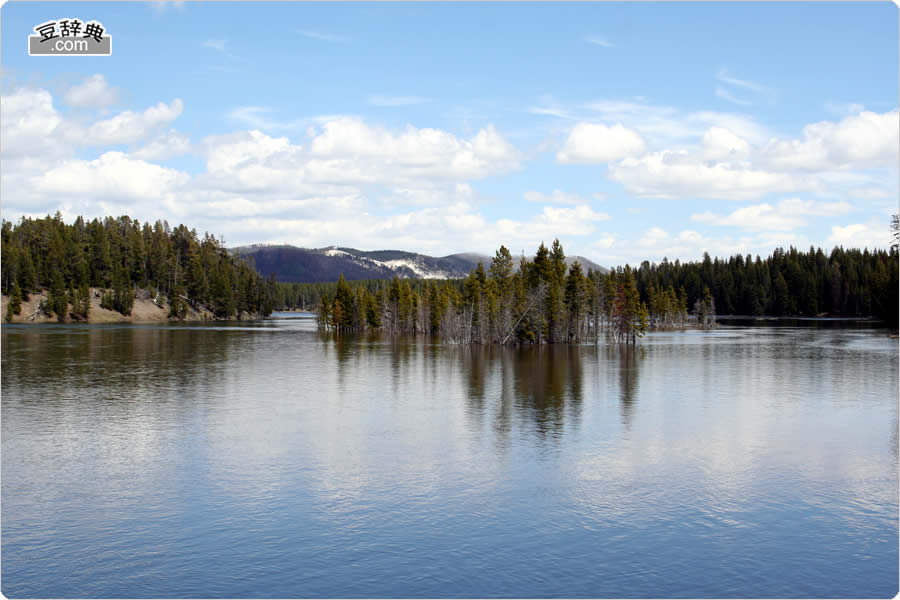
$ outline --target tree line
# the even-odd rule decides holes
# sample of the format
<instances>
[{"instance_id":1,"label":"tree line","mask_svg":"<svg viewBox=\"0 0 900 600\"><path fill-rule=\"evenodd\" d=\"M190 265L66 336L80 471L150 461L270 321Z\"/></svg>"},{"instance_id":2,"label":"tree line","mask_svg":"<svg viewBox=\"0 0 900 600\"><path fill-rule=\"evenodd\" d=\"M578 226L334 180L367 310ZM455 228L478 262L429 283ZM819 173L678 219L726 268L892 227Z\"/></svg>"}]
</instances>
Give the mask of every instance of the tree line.
<instances>
[{"instance_id":1,"label":"tree line","mask_svg":"<svg viewBox=\"0 0 900 600\"><path fill-rule=\"evenodd\" d=\"M664 261L656 264L644 261L637 270L638 286L642 299L652 295L654 290L670 287L685 288L690 303L703 296L705 288L710 289L712 302L721 314L756 316L805 316L877 317L894 328L898 324L898 255L896 247L889 250L847 249L836 247L828 254L811 246L807 253L791 247L786 251L778 247L768 258L735 255L726 260L711 257L706 253L701 261L684 263Z\"/></svg>"},{"instance_id":2,"label":"tree line","mask_svg":"<svg viewBox=\"0 0 900 600\"><path fill-rule=\"evenodd\" d=\"M649 327L662 328L681 326L690 315L707 326L713 321L717 309L722 314L753 316L793 316L876 317L896 330L898 323L898 249L900 245L900 218L894 213L890 222L892 244L889 250L847 249L837 247L827 254L820 248L811 248L805 253L791 246L787 251L778 247L767 257L736 254L727 259L711 258L707 252L700 261L686 262L663 260L659 263L643 262L634 272L640 301L647 305ZM276 306L287 309L319 310L324 297L333 302L338 282L308 284L278 284ZM427 299L432 292L427 287L447 288L448 298L464 298L466 280L435 282L416 279L409 281L409 293ZM606 278L624 275L624 268L618 268L610 275L587 273L604 298L612 297L613 292ZM383 280L363 280L350 283L353 288L362 287L375 299L389 285ZM611 318L609 301L605 299L604 310L598 315L601 326L609 324ZM562 254L561 246L554 256L557 260ZM382 300L380 304L382 313L386 311ZM474 276L481 281L476 269Z\"/></svg>"},{"instance_id":3,"label":"tree line","mask_svg":"<svg viewBox=\"0 0 900 600\"><path fill-rule=\"evenodd\" d=\"M443 281L414 279L372 280L309 284L276 284L273 277L263 280L251 263L230 254L218 238L179 225L173 229L164 221L141 223L126 216L85 221L81 216L67 226L59 213L40 219L23 218L19 223L1 222L0 291L10 296L8 319L34 291L50 290L43 310L62 319L88 319L92 293L99 293L101 306L130 315L137 293L151 296L161 305L167 304L171 318L183 318L189 306L207 309L217 318L268 314L275 308L304 308L317 310L322 326L344 331L368 329L400 333L432 333L454 341L484 343L549 343L592 340L602 335L634 342L648 328L682 327L690 318L708 326L717 313L756 316L876 316L896 329L898 318L898 282L897 219L892 220L894 243L890 250L833 249L828 255L820 249L777 249L767 258L735 255L727 259L705 257L695 262L646 261L634 269L627 265L607 273L583 269L577 262L567 269L563 249L558 240L548 248L542 243L533 258L514 261L509 251L501 246L487 267L481 264L464 279Z\"/></svg>"},{"instance_id":4,"label":"tree line","mask_svg":"<svg viewBox=\"0 0 900 600\"><path fill-rule=\"evenodd\" d=\"M456 281L419 280L415 286L407 279L347 283L342 276L334 286L322 287L317 309L319 326L341 332L372 330L390 333L430 333L452 343L536 344L592 341L604 334L615 341L635 343L645 333L652 318L662 326L681 326L687 318L686 296L667 288L649 305L640 298L634 271L629 266L606 274L590 269L585 273L577 261L567 268L562 244L556 239L550 248L541 243L533 259L521 258L517 265L508 249L501 245L487 269L480 263L464 280Z\"/></svg>"},{"instance_id":5,"label":"tree line","mask_svg":"<svg viewBox=\"0 0 900 600\"><path fill-rule=\"evenodd\" d=\"M126 216L87 221L80 216L67 226L58 211L55 216L38 219L23 218L16 224L3 220L0 236L0 292L10 296L8 320L21 309L21 304L33 293L48 289L48 298L42 310L63 319L87 320L90 308L91 288L99 288L101 306L127 315L131 314L136 294L145 293L161 306L168 305L169 318L184 319L189 306L210 311L218 319L271 314L275 302L276 286L274 279L264 280L248 262L234 257L214 235L199 236L195 230L179 225L172 229L166 221L143 224Z\"/></svg>"},{"instance_id":6,"label":"tree line","mask_svg":"<svg viewBox=\"0 0 900 600\"><path fill-rule=\"evenodd\" d=\"M321 327L342 331L374 330L395 333L430 333L458 343L551 343L592 341L604 336L616 341L636 342L648 328L666 329L686 326L689 320L707 328L714 323L716 313L752 316L810 316L877 317L896 329L898 314L898 248L870 251L837 247L828 255L815 247L806 252L778 248L767 258L737 255L725 260L705 255L701 261L683 263L664 259L658 264L645 261L636 270L627 265L606 273L590 270L585 274L577 262L566 270L564 250L557 239L549 250L542 243L533 259L520 259L517 270L508 249L500 247L487 270L481 262L466 279L453 281L417 280L373 280L319 284L290 284L281 300L299 302L292 306L315 307Z\"/></svg>"}]
</instances>

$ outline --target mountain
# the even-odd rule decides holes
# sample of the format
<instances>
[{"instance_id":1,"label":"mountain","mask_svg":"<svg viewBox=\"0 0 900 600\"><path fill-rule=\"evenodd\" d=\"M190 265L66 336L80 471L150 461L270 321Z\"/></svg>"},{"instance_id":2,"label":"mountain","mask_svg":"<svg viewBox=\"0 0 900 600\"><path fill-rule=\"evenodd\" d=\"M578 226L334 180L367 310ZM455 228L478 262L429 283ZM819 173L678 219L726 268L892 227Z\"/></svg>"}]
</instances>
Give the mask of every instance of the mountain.
<instances>
[{"instance_id":1,"label":"mountain","mask_svg":"<svg viewBox=\"0 0 900 600\"><path fill-rule=\"evenodd\" d=\"M286 245L252 245L232 249L232 252L252 259L258 271L266 277L273 273L279 282L310 283L336 281L342 273L347 280L366 279L389 279L396 275L402 278L450 279L466 277L482 260L486 268L490 266L491 257L474 253L460 253L437 258L417 253L394 250L364 251L351 248L333 246L319 249L309 249ZM604 268L583 257L567 257L568 264L579 259L585 272L590 268L607 272Z\"/></svg>"}]
</instances>

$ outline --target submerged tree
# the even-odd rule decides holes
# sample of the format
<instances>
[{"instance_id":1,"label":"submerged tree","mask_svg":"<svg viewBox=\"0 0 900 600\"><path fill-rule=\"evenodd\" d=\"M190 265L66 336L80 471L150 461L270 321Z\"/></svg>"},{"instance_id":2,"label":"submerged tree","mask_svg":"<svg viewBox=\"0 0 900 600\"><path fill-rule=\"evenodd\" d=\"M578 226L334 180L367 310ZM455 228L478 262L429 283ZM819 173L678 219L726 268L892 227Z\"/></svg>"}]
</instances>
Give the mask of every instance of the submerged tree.
<instances>
[{"instance_id":1,"label":"submerged tree","mask_svg":"<svg viewBox=\"0 0 900 600\"><path fill-rule=\"evenodd\" d=\"M618 280L615 299L613 303L612 328L611 334L613 339L620 342L629 342L633 344L646 333L648 325L648 312L645 304L640 299L633 272L627 264Z\"/></svg>"},{"instance_id":2,"label":"submerged tree","mask_svg":"<svg viewBox=\"0 0 900 600\"><path fill-rule=\"evenodd\" d=\"M601 333L616 323L618 328L612 338L634 343L646 332L649 320L646 304L641 301L632 270L608 276L598 271L584 272L577 261L568 267L562 245L556 239L550 248L541 243L532 261L523 257L516 266L508 249L500 247L488 268L480 262L465 279L456 281L402 280L396 277L389 281L348 282L341 276L336 284L315 284L320 291L316 320L320 327L338 332L376 330L392 333L428 333L452 343L501 344L528 344L596 342ZM616 304L616 292L621 292L624 304Z\"/></svg>"},{"instance_id":3,"label":"submerged tree","mask_svg":"<svg viewBox=\"0 0 900 600\"><path fill-rule=\"evenodd\" d=\"M697 300L695 304L695 313L697 316L698 325L707 328L715 324L715 302L708 287L705 287L702 298Z\"/></svg>"}]
</instances>

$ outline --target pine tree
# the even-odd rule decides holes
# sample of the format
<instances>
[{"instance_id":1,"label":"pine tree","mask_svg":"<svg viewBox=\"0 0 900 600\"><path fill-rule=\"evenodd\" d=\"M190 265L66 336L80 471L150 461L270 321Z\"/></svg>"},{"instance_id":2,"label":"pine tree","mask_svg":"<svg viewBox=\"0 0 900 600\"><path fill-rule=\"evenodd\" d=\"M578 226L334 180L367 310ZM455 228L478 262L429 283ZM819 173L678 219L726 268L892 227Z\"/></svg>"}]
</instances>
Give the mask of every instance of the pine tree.
<instances>
[{"instance_id":1,"label":"pine tree","mask_svg":"<svg viewBox=\"0 0 900 600\"><path fill-rule=\"evenodd\" d=\"M568 314L568 324L567 339L581 341L582 325L582 321L584 317L585 302L584 291L584 278L580 263L576 260L569 269L568 275L566 279L565 294L565 301Z\"/></svg>"},{"instance_id":2,"label":"pine tree","mask_svg":"<svg viewBox=\"0 0 900 600\"><path fill-rule=\"evenodd\" d=\"M341 273L339 278L334 305L335 307L333 321L334 327L339 330L350 330L352 327L352 318L353 296L351 289Z\"/></svg>"},{"instance_id":3,"label":"pine tree","mask_svg":"<svg viewBox=\"0 0 900 600\"><path fill-rule=\"evenodd\" d=\"M81 284L78 290L78 296L80 303L76 310L78 314L83 320L87 320L89 317L91 306L91 294L87 282Z\"/></svg>"},{"instance_id":4,"label":"pine tree","mask_svg":"<svg viewBox=\"0 0 900 600\"><path fill-rule=\"evenodd\" d=\"M22 252L18 277L18 281L22 291L23 299L27 300L31 292L37 288L36 273L30 250L27 248Z\"/></svg>"},{"instance_id":5,"label":"pine tree","mask_svg":"<svg viewBox=\"0 0 900 600\"><path fill-rule=\"evenodd\" d=\"M62 274L59 270L55 270L51 279L51 286L49 290L48 301L48 306L49 310L56 314L58 321L65 322L68 304L65 285Z\"/></svg>"},{"instance_id":6,"label":"pine tree","mask_svg":"<svg viewBox=\"0 0 900 600\"><path fill-rule=\"evenodd\" d=\"M18 282L14 282L7 309L6 315L5 317L7 322L11 322L13 320L13 316L21 314L22 295L19 287Z\"/></svg>"}]
</instances>

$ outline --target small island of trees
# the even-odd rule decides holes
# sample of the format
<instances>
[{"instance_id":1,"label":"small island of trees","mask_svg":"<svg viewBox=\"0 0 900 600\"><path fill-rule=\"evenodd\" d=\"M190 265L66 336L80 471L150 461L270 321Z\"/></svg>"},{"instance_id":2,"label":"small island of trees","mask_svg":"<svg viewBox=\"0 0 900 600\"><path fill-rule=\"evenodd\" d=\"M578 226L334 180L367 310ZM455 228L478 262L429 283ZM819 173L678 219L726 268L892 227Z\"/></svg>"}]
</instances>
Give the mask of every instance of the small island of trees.
<instances>
[{"instance_id":1,"label":"small island of trees","mask_svg":"<svg viewBox=\"0 0 900 600\"><path fill-rule=\"evenodd\" d=\"M754 317L875 317L896 330L898 319L898 252L896 244L889 251L834 248L829 255L814 247L806 251L776 249L768 258L737 255L725 260L704 255L703 261L684 263L679 261L643 262L636 270L627 265L607 272L584 270L576 261L567 268L563 248L557 239L549 249L542 243L531 261L522 256L517 266L508 250L501 246L486 270L481 262L464 280L376 280L322 284L281 284L276 305L315 307L320 328L338 331L380 331L390 333L433 334L450 343L509 344L575 343L594 342L604 337L612 341L634 343L649 330L714 325L716 313Z\"/></svg>"},{"instance_id":2,"label":"small island of trees","mask_svg":"<svg viewBox=\"0 0 900 600\"><path fill-rule=\"evenodd\" d=\"M375 286L374 291L363 285L352 286L341 276L332 295L327 291L322 295L317 313L320 327L340 331L383 331L389 333L429 333L451 343L508 344L579 343L594 341L603 336L617 342L634 343L645 334L651 323L658 328L683 326L688 318L687 294L683 287L678 292L671 286L650 289L648 301L641 300L634 271L630 267L606 273L589 269L586 273L577 261L568 266L560 240L555 240L549 249L542 243L531 261L522 257L516 265L509 250L502 245L487 268L481 263L461 282L426 280L415 290L409 280L394 279ZM703 322L709 324L714 314L713 302L708 288L702 304Z\"/></svg>"}]
</instances>

